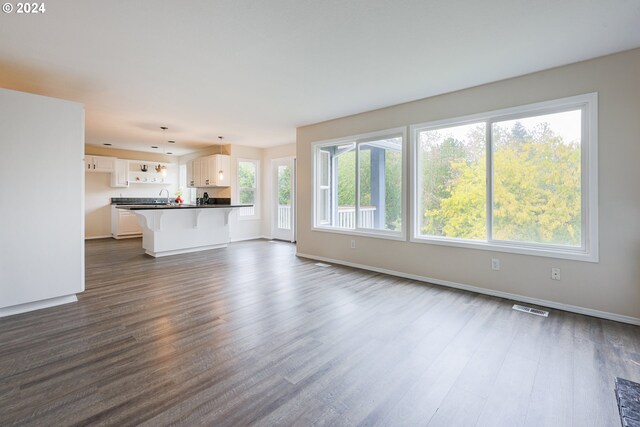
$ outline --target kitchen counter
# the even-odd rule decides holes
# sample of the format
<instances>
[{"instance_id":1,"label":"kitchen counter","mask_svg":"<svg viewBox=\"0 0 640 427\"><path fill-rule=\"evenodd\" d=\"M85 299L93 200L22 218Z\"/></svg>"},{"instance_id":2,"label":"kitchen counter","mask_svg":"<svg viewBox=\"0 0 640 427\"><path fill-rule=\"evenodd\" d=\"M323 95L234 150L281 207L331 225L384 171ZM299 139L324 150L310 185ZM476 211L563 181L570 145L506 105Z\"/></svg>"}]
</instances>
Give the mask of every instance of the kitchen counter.
<instances>
[{"instance_id":1,"label":"kitchen counter","mask_svg":"<svg viewBox=\"0 0 640 427\"><path fill-rule=\"evenodd\" d=\"M253 205L247 204L238 204L234 205L228 204L195 205L190 204L142 204L138 205L118 205L117 208L119 209L136 210L145 210L168 209L214 209L250 207Z\"/></svg>"},{"instance_id":2,"label":"kitchen counter","mask_svg":"<svg viewBox=\"0 0 640 427\"><path fill-rule=\"evenodd\" d=\"M226 247L229 242L229 217L233 210L253 205L241 204L234 205L228 204L194 205L141 204L137 205L120 205L114 206L118 209L128 210L134 213L142 230L142 245L148 255L155 257L159 257Z\"/></svg>"}]
</instances>

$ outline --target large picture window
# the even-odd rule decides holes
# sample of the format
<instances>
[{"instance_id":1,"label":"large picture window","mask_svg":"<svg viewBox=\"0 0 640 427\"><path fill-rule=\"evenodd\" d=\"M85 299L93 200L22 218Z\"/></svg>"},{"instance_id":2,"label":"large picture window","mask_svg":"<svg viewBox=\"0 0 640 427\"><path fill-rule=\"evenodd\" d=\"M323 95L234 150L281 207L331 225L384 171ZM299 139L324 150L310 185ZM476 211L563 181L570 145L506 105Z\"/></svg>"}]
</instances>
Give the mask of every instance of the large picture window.
<instances>
[{"instance_id":1,"label":"large picture window","mask_svg":"<svg viewBox=\"0 0 640 427\"><path fill-rule=\"evenodd\" d=\"M597 241L596 94L586 95L435 123L413 126L414 184L414 221L413 240L473 247L484 245L492 249L576 259L597 260Z\"/></svg>"},{"instance_id":2,"label":"large picture window","mask_svg":"<svg viewBox=\"0 0 640 427\"><path fill-rule=\"evenodd\" d=\"M404 234L403 216L404 175L403 162L403 153L404 129L396 129L330 142L315 143L313 148L315 169L314 190L314 224L315 228L401 238Z\"/></svg>"}]
</instances>

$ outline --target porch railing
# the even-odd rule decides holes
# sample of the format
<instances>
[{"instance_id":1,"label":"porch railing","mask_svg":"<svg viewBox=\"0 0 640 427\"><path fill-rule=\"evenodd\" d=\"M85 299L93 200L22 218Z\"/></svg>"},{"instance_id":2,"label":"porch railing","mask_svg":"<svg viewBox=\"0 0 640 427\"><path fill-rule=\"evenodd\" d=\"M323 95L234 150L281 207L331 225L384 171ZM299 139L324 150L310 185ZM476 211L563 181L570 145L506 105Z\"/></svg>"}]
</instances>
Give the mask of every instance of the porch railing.
<instances>
[{"instance_id":1,"label":"porch railing","mask_svg":"<svg viewBox=\"0 0 640 427\"><path fill-rule=\"evenodd\" d=\"M283 229L290 230L291 228L291 206L287 205L278 205L278 211L277 224L279 229Z\"/></svg>"},{"instance_id":2,"label":"porch railing","mask_svg":"<svg viewBox=\"0 0 640 427\"><path fill-rule=\"evenodd\" d=\"M336 227L343 228L352 229L356 227L356 214L355 207L347 206L338 207ZM359 212L359 228L374 228L374 218L376 207L374 206L361 206Z\"/></svg>"}]
</instances>

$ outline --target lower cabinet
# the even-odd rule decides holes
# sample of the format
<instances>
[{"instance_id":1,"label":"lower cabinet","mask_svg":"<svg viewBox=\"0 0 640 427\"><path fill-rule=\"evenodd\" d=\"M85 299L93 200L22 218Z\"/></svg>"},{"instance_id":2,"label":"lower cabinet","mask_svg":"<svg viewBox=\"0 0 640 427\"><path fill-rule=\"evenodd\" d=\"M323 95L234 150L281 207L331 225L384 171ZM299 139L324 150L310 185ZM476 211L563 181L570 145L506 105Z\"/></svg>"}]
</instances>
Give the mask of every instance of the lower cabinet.
<instances>
[{"instance_id":1,"label":"lower cabinet","mask_svg":"<svg viewBox=\"0 0 640 427\"><path fill-rule=\"evenodd\" d=\"M124 209L118 209L113 205L111 206L112 212L112 237L116 239L138 237L142 235L142 231L138 223L137 215L131 211Z\"/></svg>"}]
</instances>

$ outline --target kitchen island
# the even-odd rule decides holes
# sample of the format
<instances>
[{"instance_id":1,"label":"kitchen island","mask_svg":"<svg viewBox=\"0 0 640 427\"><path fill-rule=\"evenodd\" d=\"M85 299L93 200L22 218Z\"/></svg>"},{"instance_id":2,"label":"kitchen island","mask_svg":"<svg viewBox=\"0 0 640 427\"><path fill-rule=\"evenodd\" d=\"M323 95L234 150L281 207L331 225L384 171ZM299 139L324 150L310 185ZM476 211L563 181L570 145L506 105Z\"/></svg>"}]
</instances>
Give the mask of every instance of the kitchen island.
<instances>
[{"instance_id":1,"label":"kitchen island","mask_svg":"<svg viewBox=\"0 0 640 427\"><path fill-rule=\"evenodd\" d=\"M216 204L212 205L157 204L153 205L129 205L117 206L118 209L126 209L135 213L142 230L143 237L142 244L147 254L154 257L159 257L226 247L229 242L229 216L234 209L252 206L246 205Z\"/></svg>"}]
</instances>

